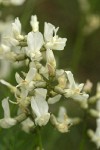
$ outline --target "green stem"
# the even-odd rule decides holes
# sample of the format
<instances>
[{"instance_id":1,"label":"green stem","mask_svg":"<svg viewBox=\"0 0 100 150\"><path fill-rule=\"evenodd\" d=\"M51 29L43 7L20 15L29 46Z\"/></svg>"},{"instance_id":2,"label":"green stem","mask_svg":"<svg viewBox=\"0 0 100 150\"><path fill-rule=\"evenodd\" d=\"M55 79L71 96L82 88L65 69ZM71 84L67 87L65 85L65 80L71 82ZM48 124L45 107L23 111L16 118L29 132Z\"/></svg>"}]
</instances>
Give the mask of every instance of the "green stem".
<instances>
[{"instance_id":1,"label":"green stem","mask_svg":"<svg viewBox=\"0 0 100 150\"><path fill-rule=\"evenodd\" d=\"M37 134L38 142L39 150L43 150L42 141L40 129L40 127L37 127Z\"/></svg>"},{"instance_id":2,"label":"green stem","mask_svg":"<svg viewBox=\"0 0 100 150\"><path fill-rule=\"evenodd\" d=\"M86 135L87 121L87 112L84 112L84 116L83 120L84 124L83 124L82 137L79 147L79 150L85 150L85 145L86 139Z\"/></svg>"}]
</instances>

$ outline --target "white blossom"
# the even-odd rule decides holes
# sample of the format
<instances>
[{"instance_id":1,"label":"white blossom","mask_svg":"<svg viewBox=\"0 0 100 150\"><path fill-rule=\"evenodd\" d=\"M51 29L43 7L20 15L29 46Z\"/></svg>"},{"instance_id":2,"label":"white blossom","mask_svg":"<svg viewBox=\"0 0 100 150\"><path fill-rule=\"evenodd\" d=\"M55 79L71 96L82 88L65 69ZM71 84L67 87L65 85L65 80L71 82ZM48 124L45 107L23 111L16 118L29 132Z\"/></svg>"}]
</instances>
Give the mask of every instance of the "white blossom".
<instances>
[{"instance_id":1,"label":"white blossom","mask_svg":"<svg viewBox=\"0 0 100 150\"><path fill-rule=\"evenodd\" d=\"M40 50L43 44L43 37L41 33L39 32L37 32L33 33L35 32L30 32L29 34L28 32L27 40L28 48L27 46L26 53L32 60L34 59L38 60L39 58L40 60L41 54Z\"/></svg>"},{"instance_id":2,"label":"white blossom","mask_svg":"<svg viewBox=\"0 0 100 150\"><path fill-rule=\"evenodd\" d=\"M26 132L27 133L29 133L34 127L34 122L29 118L28 118L21 123L22 127L22 130Z\"/></svg>"},{"instance_id":3,"label":"white blossom","mask_svg":"<svg viewBox=\"0 0 100 150\"><path fill-rule=\"evenodd\" d=\"M34 68L30 68L25 78L26 79L22 79L18 73L15 74L15 77L18 84L16 87L18 88L19 86L21 89L21 96L24 98L27 96L28 92L32 90L33 88L34 90L34 81L33 80L36 74L36 69Z\"/></svg>"},{"instance_id":4,"label":"white blossom","mask_svg":"<svg viewBox=\"0 0 100 150\"><path fill-rule=\"evenodd\" d=\"M47 23L45 22L44 30L44 34L45 44L46 49L59 50L63 50L66 44L67 39L66 38L62 38L58 37L57 32L59 28L55 28L55 26L49 23Z\"/></svg>"},{"instance_id":5,"label":"white blossom","mask_svg":"<svg viewBox=\"0 0 100 150\"><path fill-rule=\"evenodd\" d=\"M67 75L67 77L69 81L69 88L64 90L65 91L65 95L64 93L65 97L69 98L67 97L70 97L75 100L79 102L83 108L87 108L88 107L87 102L88 94L84 93L81 92L81 91L83 88L84 84L83 83L78 85L79 84L76 84L74 80L73 75L70 71L65 71Z\"/></svg>"},{"instance_id":6,"label":"white blossom","mask_svg":"<svg viewBox=\"0 0 100 150\"><path fill-rule=\"evenodd\" d=\"M52 113L51 118L51 122L58 130L59 131L63 133L68 132L69 126L71 122L70 121L70 120L67 115L66 110L64 107L60 107L57 119Z\"/></svg>"},{"instance_id":7,"label":"white blossom","mask_svg":"<svg viewBox=\"0 0 100 150\"><path fill-rule=\"evenodd\" d=\"M50 117L50 113L48 113L48 109L49 109L47 101L46 103L46 98L47 90L42 88L39 88L35 90L35 95L36 96L32 97L31 101L31 105L33 113L33 115L34 113L36 117L35 120L36 125L43 126L47 124L48 122Z\"/></svg>"},{"instance_id":8,"label":"white blossom","mask_svg":"<svg viewBox=\"0 0 100 150\"><path fill-rule=\"evenodd\" d=\"M14 23L12 23L12 31L15 38L15 39L19 40L23 40L24 38L21 34L21 24L19 18L16 18Z\"/></svg>"},{"instance_id":9,"label":"white blossom","mask_svg":"<svg viewBox=\"0 0 100 150\"><path fill-rule=\"evenodd\" d=\"M2 100L2 105L4 112L4 118L2 119L0 119L0 127L5 128L10 128L10 127L15 125L17 122L16 120L10 117L10 110L8 100L8 98L6 98Z\"/></svg>"}]
</instances>

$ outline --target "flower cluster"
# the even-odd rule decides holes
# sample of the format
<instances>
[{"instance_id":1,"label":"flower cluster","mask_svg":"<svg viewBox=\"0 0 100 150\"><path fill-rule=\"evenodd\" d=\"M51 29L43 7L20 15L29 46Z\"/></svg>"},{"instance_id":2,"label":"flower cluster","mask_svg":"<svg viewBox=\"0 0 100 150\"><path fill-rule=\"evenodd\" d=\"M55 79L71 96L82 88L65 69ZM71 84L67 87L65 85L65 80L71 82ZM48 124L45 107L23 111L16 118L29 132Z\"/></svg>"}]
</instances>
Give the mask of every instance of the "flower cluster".
<instances>
[{"instance_id":1,"label":"flower cluster","mask_svg":"<svg viewBox=\"0 0 100 150\"><path fill-rule=\"evenodd\" d=\"M2 42L0 45L0 57L3 61L5 59L14 63L17 61L20 62L24 62L28 68L28 72L22 72L22 76L18 73L15 74L15 78L17 83L15 86L2 79L1 78L0 82L8 87L15 96L15 101L9 100L9 98L5 98L2 102L2 106L4 110L4 118L0 120L0 126L4 128L9 128L20 122L23 130L26 132L29 132L34 129L38 126L44 126L50 121L53 126L59 130L57 131L64 132L68 132L70 125L79 122L78 118L73 119L68 117L66 110L62 105L59 109L58 117L49 110L50 106L59 101L63 98L68 99L70 98L74 100L79 103L82 108L87 109L88 107L87 98L88 100L88 94L85 93L83 89L84 84L79 84L75 82L73 75L70 71L66 71L62 69L57 69L56 64L54 53L55 50L63 50L66 44L67 39L59 37L57 33L59 28L60 27L56 27L50 23L45 22L44 27L44 33L42 34L39 29L39 22L36 15L31 17L30 24L33 30L26 35L22 35L22 26L20 22L19 18L16 18L14 23L12 23L12 27L8 35L2 38ZM10 115L9 102L18 105L18 116L12 118Z\"/></svg>"}]
</instances>

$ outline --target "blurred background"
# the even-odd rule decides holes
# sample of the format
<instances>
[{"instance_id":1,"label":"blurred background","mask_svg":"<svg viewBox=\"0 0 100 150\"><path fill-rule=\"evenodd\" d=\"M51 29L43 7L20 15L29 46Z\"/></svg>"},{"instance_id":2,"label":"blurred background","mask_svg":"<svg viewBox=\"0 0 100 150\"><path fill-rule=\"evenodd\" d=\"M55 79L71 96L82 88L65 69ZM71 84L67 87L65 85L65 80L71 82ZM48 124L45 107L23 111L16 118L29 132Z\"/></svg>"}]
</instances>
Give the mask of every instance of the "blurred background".
<instances>
[{"instance_id":1,"label":"blurred background","mask_svg":"<svg viewBox=\"0 0 100 150\"><path fill-rule=\"evenodd\" d=\"M44 22L49 22L57 27L60 26L59 33L58 33L60 37L67 37L67 43L64 51L53 51L56 57L58 68L66 69L72 71L75 77L76 81L80 83L85 82L88 78L93 84L93 91L91 94L92 96L95 92L97 82L100 81L100 0L41 0L26 0L24 4L20 6L9 5L5 6L1 4L0 7L0 23L5 22L9 20L10 23L11 18L19 17L22 24L22 28L25 33L28 33L31 29L30 24L30 20L31 16L36 14L40 23L40 30L43 34ZM91 128L95 130L96 125L95 123L95 119L88 117L86 120L78 125L71 127L69 132L65 134L60 133L49 124L41 130L43 141L44 150L96 150L96 146L91 142L86 133L87 129ZM35 150L34 147L35 135L25 133L21 130L19 126L17 126L10 129L5 130L0 128L0 150ZM71 117L77 116L84 117L84 111L81 110L78 104L72 102L71 100L66 102L62 99L62 103L67 109L68 115ZM0 85L1 87L0 99L2 100L3 97L9 96L9 90L4 87ZM11 71L11 77L10 75L5 79L11 83L15 84L15 80L14 73L16 72L16 68ZM59 104L55 104L54 108L51 108L56 114L58 111ZM0 118L2 115L2 109L0 105ZM2 61L0 64L1 68L0 73L2 73ZM15 114L16 110L12 106L12 110ZM11 99L13 97L10 95Z\"/></svg>"}]
</instances>

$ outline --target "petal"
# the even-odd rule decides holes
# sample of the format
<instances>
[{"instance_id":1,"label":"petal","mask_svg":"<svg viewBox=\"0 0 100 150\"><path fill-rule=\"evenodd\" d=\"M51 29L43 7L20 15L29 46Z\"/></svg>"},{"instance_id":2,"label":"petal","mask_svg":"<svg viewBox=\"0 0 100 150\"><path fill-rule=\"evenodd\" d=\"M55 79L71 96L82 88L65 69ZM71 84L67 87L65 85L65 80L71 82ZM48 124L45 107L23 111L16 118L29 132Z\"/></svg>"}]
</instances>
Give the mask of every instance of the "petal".
<instances>
[{"instance_id":1,"label":"petal","mask_svg":"<svg viewBox=\"0 0 100 150\"><path fill-rule=\"evenodd\" d=\"M51 48L51 49L56 50L63 50L66 44L67 39L65 38L58 38L54 43L52 47Z\"/></svg>"},{"instance_id":2,"label":"petal","mask_svg":"<svg viewBox=\"0 0 100 150\"><path fill-rule=\"evenodd\" d=\"M66 112L67 114L65 107L61 106L59 109L58 118L57 118L59 122L63 122L65 120Z\"/></svg>"},{"instance_id":3,"label":"petal","mask_svg":"<svg viewBox=\"0 0 100 150\"><path fill-rule=\"evenodd\" d=\"M53 37L53 32L55 28L55 26L49 23L45 22L44 29L44 35L45 41L51 41Z\"/></svg>"},{"instance_id":4,"label":"petal","mask_svg":"<svg viewBox=\"0 0 100 150\"><path fill-rule=\"evenodd\" d=\"M46 98L47 90L42 88L39 88L35 89L36 94L44 98L45 100Z\"/></svg>"},{"instance_id":5,"label":"petal","mask_svg":"<svg viewBox=\"0 0 100 150\"><path fill-rule=\"evenodd\" d=\"M17 72L15 75L15 78L18 84L20 84L23 80Z\"/></svg>"},{"instance_id":6,"label":"petal","mask_svg":"<svg viewBox=\"0 0 100 150\"><path fill-rule=\"evenodd\" d=\"M21 31L21 24L19 20L19 18L16 18L14 23L12 23L12 29L15 36L20 35Z\"/></svg>"},{"instance_id":7,"label":"petal","mask_svg":"<svg viewBox=\"0 0 100 150\"><path fill-rule=\"evenodd\" d=\"M38 117L35 119L35 123L39 125L40 126L45 126L48 122L50 118L50 113L45 114L44 116Z\"/></svg>"},{"instance_id":8,"label":"petal","mask_svg":"<svg viewBox=\"0 0 100 150\"><path fill-rule=\"evenodd\" d=\"M44 43L42 34L39 32L37 32L33 33L35 32L30 32L29 34L28 32L27 41L27 42L29 50L34 51L32 52L40 51L41 48L43 44Z\"/></svg>"},{"instance_id":9,"label":"petal","mask_svg":"<svg viewBox=\"0 0 100 150\"><path fill-rule=\"evenodd\" d=\"M52 50L48 49L46 51L46 55L47 63L49 63L54 69L56 66L56 61Z\"/></svg>"},{"instance_id":10,"label":"petal","mask_svg":"<svg viewBox=\"0 0 100 150\"><path fill-rule=\"evenodd\" d=\"M37 115L35 116L40 116L45 115L48 111L48 105L45 99L46 97L47 90L45 89L39 88L41 89L36 89L36 91L35 89L36 93L35 97L32 98L31 105L33 112Z\"/></svg>"},{"instance_id":11,"label":"petal","mask_svg":"<svg viewBox=\"0 0 100 150\"><path fill-rule=\"evenodd\" d=\"M84 101L88 99L89 95L84 93L85 94L80 94L82 93L78 94L75 94L72 96L71 97L76 100L80 101Z\"/></svg>"},{"instance_id":12,"label":"petal","mask_svg":"<svg viewBox=\"0 0 100 150\"><path fill-rule=\"evenodd\" d=\"M37 103L39 110L40 114L43 115L47 113L48 111L48 104L46 100L46 96L47 90L42 88L38 89L36 89L36 95L35 99Z\"/></svg>"},{"instance_id":13,"label":"petal","mask_svg":"<svg viewBox=\"0 0 100 150\"><path fill-rule=\"evenodd\" d=\"M2 105L4 112L4 118L9 118L10 116L10 112L8 100L8 97L2 100Z\"/></svg>"},{"instance_id":14,"label":"petal","mask_svg":"<svg viewBox=\"0 0 100 150\"><path fill-rule=\"evenodd\" d=\"M48 99L48 104L53 104L59 101L61 97L61 95L59 94L53 97Z\"/></svg>"},{"instance_id":15,"label":"petal","mask_svg":"<svg viewBox=\"0 0 100 150\"><path fill-rule=\"evenodd\" d=\"M4 80L1 79L0 82L4 85L8 87L12 92L15 92L16 91L16 87L12 85L8 82Z\"/></svg>"},{"instance_id":16,"label":"petal","mask_svg":"<svg viewBox=\"0 0 100 150\"><path fill-rule=\"evenodd\" d=\"M5 128L9 128L15 125L17 122L15 119L11 118L3 118L5 119L0 119L0 127Z\"/></svg>"},{"instance_id":17,"label":"petal","mask_svg":"<svg viewBox=\"0 0 100 150\"><path fill-rule=\"evenodd\" d=\"M27 74L25 79L28 83L32 81L33 80L35 75L36 75L36 69L34 68L30 68L29 72Z\"/></svg>"},{"instance_id":18,"label":"petal","mask_svg":"<svg viewBox=\"0 0 100 150\"><path fill-rule=\"evenodd\" d=\"M75 89L76 87L76 86L73 75L71 72L72 71L65 71L67 75L70 85L69 85L71 89Z\"/></svg>"},{"instance_id":19,"label":"petal","mask_svg":"<svg viewBox=\"0 0 100 150\"><path fill-rule=\"evenodd\" d=\"M34 122L29 118L28 118L21 123L22 127L22 130L26 132L27 133L29 133L32 128L34 128Z\"/></svg>"},{"instance_id":20,"label":"petal","mask_svg":"<svg viewBox=\"0 0 100 150\"><path fill-rule=\"evenodd\" d=\"M84 84L82 83L78 85L78 88L80 92L83 88Z\"/></svg>"},{"instance_id":21,"label":"petal","mask_svg":"<svg viewBox=\"0 0 100 150\"><path fill-rule=\"evenodd\" d=\"M39 108L36 101L34 97L32 97L31 102L32 111L34 112L36 116L40 117L41 115L39 109Z\"/></svg>"}]
</instances>

